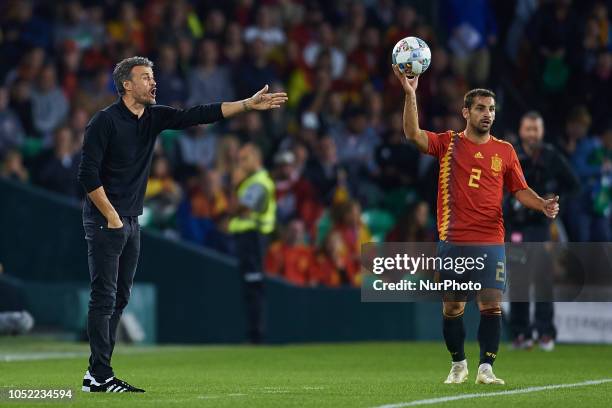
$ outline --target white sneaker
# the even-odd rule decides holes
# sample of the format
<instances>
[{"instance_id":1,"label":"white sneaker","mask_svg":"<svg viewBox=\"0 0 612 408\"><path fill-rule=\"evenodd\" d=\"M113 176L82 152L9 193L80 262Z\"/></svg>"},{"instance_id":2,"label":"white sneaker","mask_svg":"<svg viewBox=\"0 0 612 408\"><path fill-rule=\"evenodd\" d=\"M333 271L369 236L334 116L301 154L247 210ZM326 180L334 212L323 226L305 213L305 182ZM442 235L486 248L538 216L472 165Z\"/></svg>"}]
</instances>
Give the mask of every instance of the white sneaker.
<instances>
[{"instance_id":1,"label":"white sneaker","mask_svg":"<svg viewBox=\"0 0 612 408\"><path fill-rule=\"evenodd\" d=\"M555 347L555 342L553 338L549 336L544 336L539 339L539 345L540 349L544 351L549 352L553 351Z\"/></svg>"},{"instance_id":2,"label":"white sneaker","mask_svg":"<svg viewBox=\"0 0 612 408\"><path fill-rule=\"evenodd\" d=\"M458 362L452 362L451 370L447 378L444 382L446 384L458 384L462 383L466 381L468 375L467 360L463 360Z\"/></svg>"},{"instance_id":3,"label":"white sneaker","mask_svg":"<svg viewBox=\"0 0 612 408\"><path fill-rule=\"evenodd\" d=\"M499 378L497 378L493 372L491 364L484 363L479 366L475 384L498 384L502 385L505 384L505 381Z\"/></svg>"}]
</instances>

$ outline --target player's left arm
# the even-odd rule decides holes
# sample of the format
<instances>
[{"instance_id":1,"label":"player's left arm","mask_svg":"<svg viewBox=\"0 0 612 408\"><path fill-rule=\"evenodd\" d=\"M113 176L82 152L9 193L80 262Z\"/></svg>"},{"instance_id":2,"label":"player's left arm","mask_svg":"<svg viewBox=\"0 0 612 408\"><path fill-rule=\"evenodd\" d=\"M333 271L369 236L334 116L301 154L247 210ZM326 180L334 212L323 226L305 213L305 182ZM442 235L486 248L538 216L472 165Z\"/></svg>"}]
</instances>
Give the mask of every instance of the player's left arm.
<instances>
[{"instance_id":1,"label":"player's left arm","mask_svg":"<svg viewBox=\"0 0 612 408\"><path fill-rule=\"evenodd\" d=\"M541 197L534 191L528 187L524 189L519 190L514 193L515 198L524 206L531 209L543 212L547 217L555 219L559 211L559 195L549 199L545 199Z\"/></svg>"},{"instance_id":2,"label":"player's left arm","mask_svg":"<svg viewBox=\"0 0 612 408\"><path fill-rule=\"evenodd\" d=\"M231 102L223 102L221 105L222 114L224 118L230 117L242 112L253 110L267 110L279 108L287 101L287 94L283 92L275 93L268 93L268 85L265 85L262 89L249 98L243 100Z\"/></svg>"}]
</instances>

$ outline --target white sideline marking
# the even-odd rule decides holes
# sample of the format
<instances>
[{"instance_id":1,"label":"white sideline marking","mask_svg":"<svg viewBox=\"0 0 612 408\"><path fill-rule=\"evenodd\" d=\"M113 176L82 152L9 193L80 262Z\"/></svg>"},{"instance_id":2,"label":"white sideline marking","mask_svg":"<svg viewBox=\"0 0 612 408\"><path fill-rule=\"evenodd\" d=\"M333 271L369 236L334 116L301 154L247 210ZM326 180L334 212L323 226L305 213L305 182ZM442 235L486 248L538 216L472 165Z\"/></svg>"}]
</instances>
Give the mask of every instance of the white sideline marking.
<instances>
[{"instance_id":1,"label":"white sideline marking","mask_svg":"<svg viewBox=\"0 0 612 408\"><path fill-rule=\"evenodd\" d=\"M486 393L475 393L419 400L383 405L374 408L399 408L422 405L427 405L447 402L459 400L477 398L518 394L522 394L554 389L577 387L602 384L612 382L612 378L607 379L591 380L578 383L549 385L503 391Z\"/></svg>"},{"instance_id":2,"label":"white sideline marking","mask_svg":"<svg viewBox=\"0 0 612 408\"><path fill-rule=\"evenodd\" d=\"M45 360L69 358L77 358L88 357L91 353L83 351L81 352L59 351L52 351L48 352L34 352L0 353L0 362L11 362L30 361ZM159 351L154 348L150 348L142 347L144 348L139 348L120 350L116 351L115 354L120 355L125 355L137 353L149 353Z\"/></svg>"},{"instance_id":3,"label":"white sideline marking","mask_svg":"<svg viewBox=\"0 0 612 408\"><path fill-rule=\"evenodd\" d=\"M30 352L26 353L0 354L0 362L32 361L37 360L62 359L61 358L77 358L85 357L89 355L89 353L83 352Z\"/></svg>"}]
</instances>

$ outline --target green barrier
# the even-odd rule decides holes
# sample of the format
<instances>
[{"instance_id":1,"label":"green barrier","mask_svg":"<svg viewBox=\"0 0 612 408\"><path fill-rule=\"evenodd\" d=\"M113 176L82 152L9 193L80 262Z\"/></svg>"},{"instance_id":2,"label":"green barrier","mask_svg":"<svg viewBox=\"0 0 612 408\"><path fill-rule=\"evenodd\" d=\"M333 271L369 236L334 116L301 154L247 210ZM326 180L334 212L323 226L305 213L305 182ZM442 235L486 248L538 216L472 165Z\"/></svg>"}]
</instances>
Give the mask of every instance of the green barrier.
<instances>
[{"instance_id":1,"label":"green barrier","mask_svg":"<svg viewBox=\"0 0 612 408\"><path fill-rule=\"evenodd\" d=\"M24 288L26 293L27 309L33 315L37 326L49 326L58 327L73 334L76 340L87 330L87 315L90 290L87 284L69 282L61 283L39 282L25 282ZM154 285L137 283L132 287L130 301L124 312L124 315L131 314L135 317L143 332L144 338L138 342L144 344L151 344L156 343L156 291Z\"/></svg>"},{"instance_id":2,"label":"green barrier","mask_svg":"<svg viewBox=\"0 0 612 408\"><path fill-rule=\"evenodd\" d=\"M315 341L319 342L363 340L398 340L414 338L414 305L409 303L360 303L361 294L359 289L351 288L305 288L292 286L279 280L268 279L266 283L267 330L266 341L275 343Z\"/></svg>"}]
</instances>

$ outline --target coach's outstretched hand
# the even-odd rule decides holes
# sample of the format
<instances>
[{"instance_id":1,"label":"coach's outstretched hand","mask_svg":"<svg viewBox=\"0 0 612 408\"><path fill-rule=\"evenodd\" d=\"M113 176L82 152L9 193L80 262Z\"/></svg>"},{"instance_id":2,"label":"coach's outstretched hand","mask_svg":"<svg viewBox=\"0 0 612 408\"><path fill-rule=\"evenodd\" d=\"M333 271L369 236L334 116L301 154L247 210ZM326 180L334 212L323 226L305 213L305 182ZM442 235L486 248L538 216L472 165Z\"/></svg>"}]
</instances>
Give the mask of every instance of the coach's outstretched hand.
<instances>
[{"instance_id":1,"label":"coach's outstretched hand","mask_svg":"<svg viewBox=\"0 0 612 408\"><path fill-rule=\"evenodd\" d=\"M262 89L253 95L250 99L248 106L250 109L259 110L266 110L278 108L288 100L287 94L283 92L277 93L268 93L268 85L265 85Z\"/></svg>"},{"instance_id":2,"label":"coach's outstretched hand","mask_svg":"<svg viewBox=\"0 0 612 408\"><path fill-rule=\"evenodd\" d=\"M397 77L403 88L406 93L414 93L418 86L418 76L410 78L401 72L396 64L392 64L392 68L396 77Z\"/></svg>"},{"instance_id":3,"label":"coach's outstretched hand","mask_svg":"<svg viewBox=\"0 0 612 408\"><path fill-rule=\"evenodd\" d=\"M559 196L555 196L555 197L549 199L545 199L544 202L544 206L543 211L546 216L554 219L557 215L559 211Z\"/></svg>"}]
</instances>

